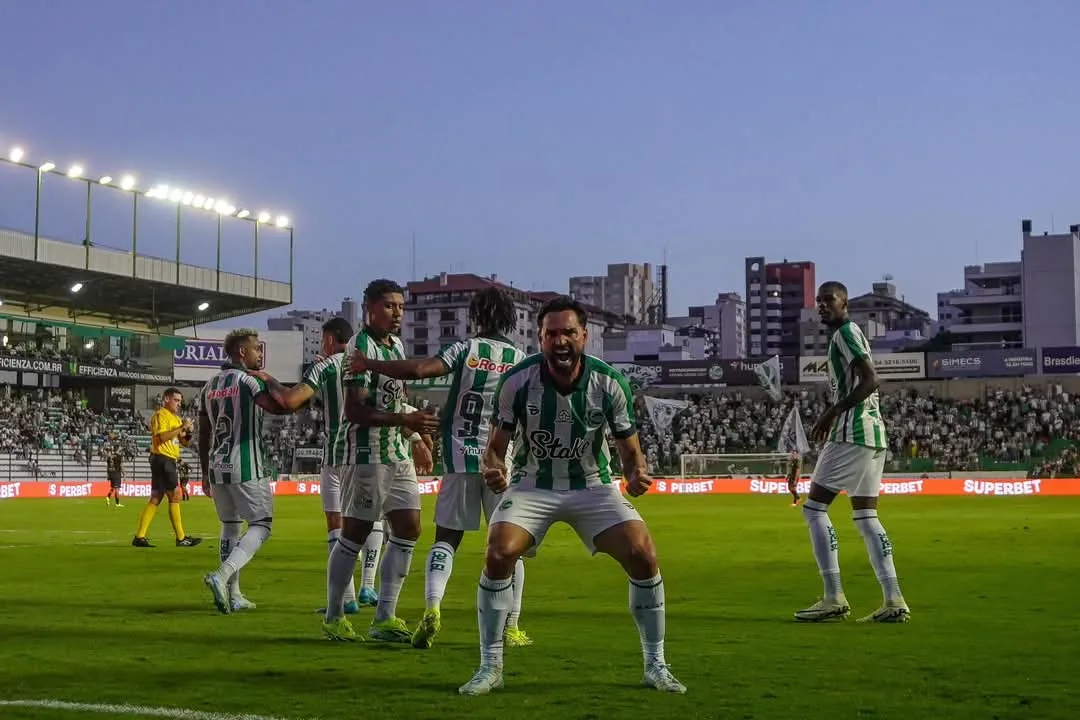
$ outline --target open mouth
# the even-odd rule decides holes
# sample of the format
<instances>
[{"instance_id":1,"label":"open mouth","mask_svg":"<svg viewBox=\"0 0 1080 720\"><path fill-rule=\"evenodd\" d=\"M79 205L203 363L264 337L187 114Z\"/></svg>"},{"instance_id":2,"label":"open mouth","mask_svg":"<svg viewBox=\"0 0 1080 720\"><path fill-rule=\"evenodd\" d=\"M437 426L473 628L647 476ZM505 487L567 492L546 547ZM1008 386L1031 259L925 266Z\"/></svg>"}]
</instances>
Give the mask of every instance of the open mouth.
<instances>
[{"instance_id":1,"label":"open mouth","mask_svg":"<svg viewBox=\"0 0 1080 720\"><path fill-rule=\"evenodd\" d=\"M573 358L573 354L571 350L567 348L568 349L558 349L554 350L553 355L554 360L562 364L570 363Z\"/></svg>"}]
</instances>

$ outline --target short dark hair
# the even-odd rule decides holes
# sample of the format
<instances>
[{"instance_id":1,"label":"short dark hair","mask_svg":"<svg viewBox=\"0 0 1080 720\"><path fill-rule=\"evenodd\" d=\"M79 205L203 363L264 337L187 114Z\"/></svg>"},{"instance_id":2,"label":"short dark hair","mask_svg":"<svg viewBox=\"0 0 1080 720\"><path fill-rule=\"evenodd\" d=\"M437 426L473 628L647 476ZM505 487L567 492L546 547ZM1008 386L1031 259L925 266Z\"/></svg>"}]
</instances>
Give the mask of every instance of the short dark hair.
<instances>
[{"instance_id":1,"label":"short dark hair","mask_svg":"<svg viewBox=\"0 0 1080 720\"><path fill-rule=\"evenodd\" d=\"M386 295L391 294L404 294L404 289L396 282L392 280L384 278L380 278L373 281L367 286L364 292L364 300L365 304L375 302L379 300Z\"/></svg>"},{"instance_id":2,"label":"short dark hair","mask_svg":"<svg viewBox=\"0 0 1080 720\"><path fill-rule=\"evenodd\" d=\"M241 346L248 338L258 338L258 331L250 328L241 328L230 331L226 336L223 342L223 349L226 355L230 358L235 358Z\"/></svg>"},{"instance_id":3,"label":"short dark hair","mask_svg":"<svg viewBox=\"0 0 1080 720\"><path fill-rule=\"evenodd\" d=\"M819 290L831 290L835 293L841 294L845 297L849 297L847 288L842 282L830 280L824 282L819 286Z\"/></svg>"},{"instance_id":4,"label":"short dark hair","mask_svg":"<svg viewBox=\"0 0 1080 720\"><path fill-rule=\"evenodd\" d=\"M504 334L508 334L516 328L518 319L517 312L513 299L508 293L495 286L488 286L475 293L470 302L469 317L477 332L490 332Z\"/></svg>"},{"instance_id":5,"label":"short dark hair","mask_svg":"<svg viewBox=\"0 0 1080 720\"><path fill-rule=\"evenodd\" d=\"M341 344L347 343L353 335L353 329L350 323L345 319L341 317L334 317L322 325L322 332L325 334L330 334L334 341Z\"/></svg>"},{"instance_id":6,"label":"short dark hair","mask_svg":"<svg viewBox=\"0 0 1080 720\"><path fill-rule=\"evenodd\" d=\"M548 314L568 311L572 311L576 316L580 324L583 328L587 326L588 315L583 305L575 299L567 295L559 295L546 302L541 309L538 315L537 321L539 326L542 327L544 319Z\"/></svg>"},{"instance_id":7,"label":"short dark hair","mask_svg":"<svg viewBox=\"0 0 1080 720\"><path fill-rule=\"evenodd\" d=\"M181 390L175 387L168 387L162 394L162 399L169 397L173 395L179 395L183 396Z\"/></svg>"}]
</instances>

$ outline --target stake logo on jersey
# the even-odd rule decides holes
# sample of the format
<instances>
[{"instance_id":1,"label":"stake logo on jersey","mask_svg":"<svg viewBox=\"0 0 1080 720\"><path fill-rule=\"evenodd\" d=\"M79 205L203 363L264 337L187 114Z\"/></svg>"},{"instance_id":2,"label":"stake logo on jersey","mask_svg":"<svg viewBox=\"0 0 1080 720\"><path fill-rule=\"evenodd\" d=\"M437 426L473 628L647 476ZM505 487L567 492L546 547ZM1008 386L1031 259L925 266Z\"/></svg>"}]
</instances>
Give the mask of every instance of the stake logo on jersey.
<instances>
[{"instance_id":1,"label":"stake logo on jersey","mask_svg":"<svg viewBox=\"0 0 1080 720\"><path fill-rule=\"evenodd\" d=\"M447 402L448 413L443 425L442 440L442 455L446 473L480 473L480 459L487 442L490 416L494 406L495 394L500 379L525 357L525 353L516 348L509 339L498 337L479 337L462 341L444 348L436 355L453 375Z\"/></svg>"},{"instance_id":2,"label":"stake logo on jersey","mask_svg":"<svg viewBox=\"0 0 1080 720\"><path fill-rule=\"evenodd\" d=\"M531 355L504 375L498 390L493 422L509 432L522 430L522 440L513 459L515 470L511 480L514 485L556 490L579 490L612 483L611 460L607 439L608 433L620 440L635 435L636 423L630 386L622 374L599 359L587 355L583 357L584 368L574 388L567 394L560 393L549 376L542 355Z\"/></svg>"},{"instance_id":3,"label":"stake logo on jersey","mask_svg":"<svg viewBox=\"0 0 1080 720\"><path fill-rule=\"evenodd\" d=\"M860 379L854 364L856 360L863 359L873 364L869 343L857 324L849 320L834 331L830 339L827 356L828 381L833 404L848 395L859 383ZM845 442L880 449L887 448L885 425L880 415L879 393L875 390L870 396L838 417L830 432L829 439L835 442Z\"/></svg>"},{"instance_id":4,"label":"stake logo on jersey","mask_svg":"<svg viewBox=\"0 0 1080 720\"><path fill-rule=\"evenodd\" d=\"M342 382L343 365L346 361L346 355L342 351L315 363L305 374L301 381L317 392L322 407L326 434L323 450L323 464L340 465L345 462L344 409L345 392Z\"/></svg>"},{"instance_id":5,"label":"stake logo on jersey","mask_svg":"<svg viewBox=\"0 0 1080 720\"><path fill-rule=\"evenodd\" d=\"M343 418L344 450L343 465L390 464L409 461L411 457L409 447L400 427L361 427ZM394 413L403 413L405 393L405 382L370 372L353 374L347 361L343 365L343 384L345 388L355 387L367 390L366 403L381 412ZM400 338L394 335L389 336L387 344L378 340L365 328L356 334L349 344L351 348L361 351L366 357L386 361L402 360L406 358L403 344Z\"/></svg>"},{"instance_id":6,"label":"stake logo on jersey","mask_svg":"<svg viewBox=\"0 0 1080 720\"><path fill-rule=\"evenodd\" d=\"M200 406L211 422L211 435L209 473L211 482L219 484L245 483L261 479L265 471L262 443L263 410L257 405L256 398L266 391L264 383L237 366L227 365L207 382L200 394Z\"/></svg>"}]
</instances>

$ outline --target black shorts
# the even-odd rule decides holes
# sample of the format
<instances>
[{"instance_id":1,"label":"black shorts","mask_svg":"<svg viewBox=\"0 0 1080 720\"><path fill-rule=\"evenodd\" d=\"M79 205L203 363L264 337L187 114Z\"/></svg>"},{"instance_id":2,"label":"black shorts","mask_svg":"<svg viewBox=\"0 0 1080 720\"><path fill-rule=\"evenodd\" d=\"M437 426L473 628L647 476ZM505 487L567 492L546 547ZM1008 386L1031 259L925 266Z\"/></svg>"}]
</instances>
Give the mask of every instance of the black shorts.
<instances>
[{"instance_id":1,"label":"black shorts","mask_svg":"<svg viewBox=\"0 0 1080 720\"><path fill-rule=\"evenodd\" d=\"M150 457L151 479L151 490L157 492L168 493L176 490L179 484L177 464L175 460L153 453Z\"/></svg>"},{"instance_id":2,"label":"black shorts","mask_svg":"<svg viewBox=\"0 0 1080 720\"><path fill-rule=\"evenodd\" d=\"M120 488L122 484L122 475L119 473L108 473L108 480L112 488Z\"/></svg>"}]
</instances>

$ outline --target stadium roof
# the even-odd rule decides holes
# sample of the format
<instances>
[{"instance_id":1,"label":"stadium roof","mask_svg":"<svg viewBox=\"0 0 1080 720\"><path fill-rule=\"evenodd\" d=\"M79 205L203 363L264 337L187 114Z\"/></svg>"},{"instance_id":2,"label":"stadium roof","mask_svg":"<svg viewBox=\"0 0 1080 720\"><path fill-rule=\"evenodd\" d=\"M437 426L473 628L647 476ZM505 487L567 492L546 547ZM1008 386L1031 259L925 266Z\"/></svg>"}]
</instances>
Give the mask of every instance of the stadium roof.
<instances>
[{"instance_id":1,"label":"stadium roof","mask_svg":"<svg viewBox=\"0 0 1080 720\"><path fill-rule=\"evenodd\" d=\"M175 283L161 282L22 259L5 255L0 260L0 294L6 306L11 303L20 305L33 314L52 308L68 309L74 322L81 318L110 323L137 323L161 332L171 332L177 328L217 321L272 309L287 304L266 299L212 292ZM209 304L205 313L196 310L203 301ZM71 292L76 282L82 284L79 292Z\"/></svg>"}]
</instances>

